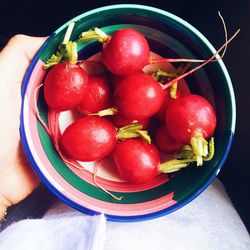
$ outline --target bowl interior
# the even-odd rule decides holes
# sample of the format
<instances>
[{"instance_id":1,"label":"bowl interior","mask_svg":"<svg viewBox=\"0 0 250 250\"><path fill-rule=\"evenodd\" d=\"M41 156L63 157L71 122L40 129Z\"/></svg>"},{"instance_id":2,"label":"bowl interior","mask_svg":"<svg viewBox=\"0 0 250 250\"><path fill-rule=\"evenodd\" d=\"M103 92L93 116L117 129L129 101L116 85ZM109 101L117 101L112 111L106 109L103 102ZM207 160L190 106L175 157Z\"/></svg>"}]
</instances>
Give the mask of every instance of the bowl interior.
<instances>
[{"instance_id":1,"label":"bowl interior","mask_svg":"<svg viewBox=\"0 0 250 250\"><path fill-rule=\"evenodd\" d=\"M52 191L65 202L81 211L92 214L98 212L106 212L108 219L124 221L146 219L168 213L181 207L193 199L205 189L217 175L228 154L233 136L235 123L235 111L234 96L230 78L222 61L213 62L191 75L185 79L192 93L200 94L209 100L215 108L218 120L215 135L215 156L211 161L207 162L201 167L191 166L178 172L167 178L161 176L151 183L142 187L134 186L129 187L114 180L100 177L99 182L118 196L123 196L122 200L115 200L90 182L91 176L82 178L82 173L73 170L64 164L56 152L50 138L42 127L32 114L32 108L26 103L32 103L32 95L38 83L42 81L45 74L42 66L55 51L64 36L68 22L53 33L40 50L35 61L28 71L23 87L23 111L21 131L22 137L26 151L35 170ZM190 25L181 19L169 13L151 7L126 4L128 5L115 5L101 8L87 12L75 18L77 21L72 36L73 40L77 39L80 33L94 27L100 28L108 34L124 27L131 27L141 32L147 37L152 51L164 57L207 59L216 51L203 35ZM95 41L78 45L80 58L84 60L101 51L101 45ZM47 116L47 108L44 102L42 93L38 100L39 113L46 122ZM145 204L149 209L142 209L140 204ZM37 134L37 138L32 138L31 131ZM83 205L80 199L86 200ZM48 163L52 167L47 167ZM36 139L40 141L35 143Z\"/></svg>"}]
</instances>

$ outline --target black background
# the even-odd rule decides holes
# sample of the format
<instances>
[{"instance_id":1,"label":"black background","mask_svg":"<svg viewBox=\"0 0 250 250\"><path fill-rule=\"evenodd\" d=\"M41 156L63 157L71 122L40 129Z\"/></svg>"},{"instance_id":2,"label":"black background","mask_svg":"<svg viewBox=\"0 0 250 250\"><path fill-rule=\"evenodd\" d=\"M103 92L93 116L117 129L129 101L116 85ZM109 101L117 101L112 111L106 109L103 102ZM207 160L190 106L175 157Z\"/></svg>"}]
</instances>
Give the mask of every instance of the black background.
<instances>
[{"instance_id":1,"label":"black background","mask_svg":"<svg viewBox=\"0 0 250 250\"><path fill-rule=\"evenodd\" d=\"M229 34L232 34L237 28L241 28L241 32L237 37L230 45L226 54L224 61L232 80L236 96L237 110L237 121L235 137L230 154L219 176L225 185L226 189L245 224L250 230L250 209L249 198L250 188L249 147L250 139L249 135L250 121L250 94L249 79L246 77L250 70L248 58L250 58L250 1L246 0L228 1L224 0L204 1L186 0L164 1L106 1L104 0L95 2L83 0L60 1L56 0L45 0L41 1L10 1L1 6L0 11L0 47L3 47L12 36L19 33L36 36L46 36L50 34L60 26L70 19L88 10L99 7L111 4L126 3L132 3L148 5L161 8L175 14L188 22L202 32L217 49L223 43L224 39L223 29L217 12L220 11L226 22Z\"/></svg>"}]
</instances>

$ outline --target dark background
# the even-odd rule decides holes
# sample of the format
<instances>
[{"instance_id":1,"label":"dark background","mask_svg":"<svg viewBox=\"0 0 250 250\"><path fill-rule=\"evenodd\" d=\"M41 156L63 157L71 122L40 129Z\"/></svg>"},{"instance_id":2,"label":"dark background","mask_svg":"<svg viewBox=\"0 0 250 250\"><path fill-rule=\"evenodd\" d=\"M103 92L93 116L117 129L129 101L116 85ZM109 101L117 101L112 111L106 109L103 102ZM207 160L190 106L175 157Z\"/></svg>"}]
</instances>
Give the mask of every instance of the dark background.
<instances>
[{"instance_id":1,"label":"dark background","mask_svg":"<svg viewBox=\"0 0 250 250\"><path fill-rule=\"evenodd\" d=\"M222 25L217 13L219 9L226 22L229 36L238 28L242 28L240 34L230 45L224 58L224 61L232 80L235 92L237 105L237 121L235 137L230 154L219 176L246 226L250 231L250 206L249 202L250 186L249 149L250 138L248 133L250 126L250 111L249 80L246 73L250 72L248 58L250 58L250 1L246 0L228 1L224 0L204 1L187 0L157 1L114 1L96 0L95 2L83 0L60 1L56 0L45 0L41 1L10 1L4 5L1 2L0 23L0 48L4 46L9 39L14 35L19 33L36 36L46 36L50 34L60 26L70 19L88 10L99 7L111 4L124 3L132 3L149 5L163 9L177 15L188 22L202 32L217 49L224 42L224 35Z\"/></svg>"}]
</instances>

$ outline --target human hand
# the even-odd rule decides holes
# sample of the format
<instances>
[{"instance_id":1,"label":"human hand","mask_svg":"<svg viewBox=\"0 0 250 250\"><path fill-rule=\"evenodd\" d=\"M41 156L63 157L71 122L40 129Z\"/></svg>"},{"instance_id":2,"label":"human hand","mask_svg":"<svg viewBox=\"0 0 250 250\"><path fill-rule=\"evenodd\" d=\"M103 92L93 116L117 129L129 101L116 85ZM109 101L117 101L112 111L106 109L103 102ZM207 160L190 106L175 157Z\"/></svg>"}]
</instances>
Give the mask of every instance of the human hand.
<instances>
[{"instance_id":1,"label":"human hand","mask_svg":"<svg viewBox=\"0 0 250 250\"><path fill-rule=\"evenodd\" d=\"M33 191L38 186L39 181L29 164L25 156L21 145L19 133L19 120L21 104L21 84L26 71L33 57L46 38L38 38L21 35L17 35L10 39L10 40L0 53L0 115L1 119L0 128L0 208L0 219L3 218L8 207L21 201Z\"/></svg>"}]
</instances>

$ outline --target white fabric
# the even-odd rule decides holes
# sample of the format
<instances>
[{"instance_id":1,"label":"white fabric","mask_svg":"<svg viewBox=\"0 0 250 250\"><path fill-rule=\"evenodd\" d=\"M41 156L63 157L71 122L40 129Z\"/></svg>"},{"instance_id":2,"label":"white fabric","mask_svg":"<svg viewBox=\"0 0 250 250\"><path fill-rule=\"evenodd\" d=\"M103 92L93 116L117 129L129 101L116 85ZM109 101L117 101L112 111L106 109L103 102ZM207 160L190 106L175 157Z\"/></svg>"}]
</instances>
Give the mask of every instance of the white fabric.
<instances>
[{"instance_id":1,"label":"white fabric","mask_svg":"<svg viewBox=\"0 0 250 250\"><path fill-rule=\"evenodd\" d=\"M108 222L107 231L107 237L104 250L116 249L123 250L135 250L139 249L148 250L250 250L250 238L248 233L238 214L234 208L221 183L217 179L209 188L193 201L184 207L168 215L153 220L134 223L121 223Z\"/></svg>"},{"instance_id":2,"label":"white fabric","mask_svg":"<svg viewBox=\"0 0 250 250\"><path fill-rule=\"evenodd\" d=\"M171 214L155 219L147 221L130 223L106 222L104 215L91 217L82 214L72 209L61 203L56 204L41 220L30 220L22 221L12 225L0 234L0 250L28 249L47 250L109 250L166 250L218 250L250 250L250 239L249 235L220 182L217 179L206 191L193 201L184 207Z\"/></svg>"},{"instance_id":3,"label":"white fabric","mask_svg":"<svg viewBox=\"0 0 250 250\"><path fill-rule=\"evenodd\" d=\"M0 249L3 250L74 250L102 250L104 245L106 226L106 220L104 215L94 216L84 216L77 212L73 211L65 212L59 216L53 216L42 219L32 220L23 220L9 227L0 234Z\"/></svg>"}]
</instances>

